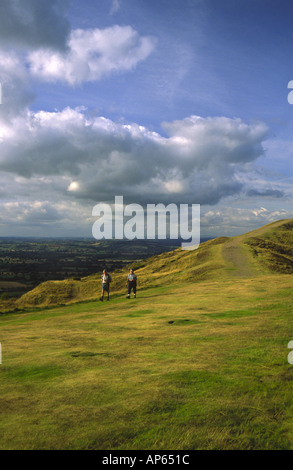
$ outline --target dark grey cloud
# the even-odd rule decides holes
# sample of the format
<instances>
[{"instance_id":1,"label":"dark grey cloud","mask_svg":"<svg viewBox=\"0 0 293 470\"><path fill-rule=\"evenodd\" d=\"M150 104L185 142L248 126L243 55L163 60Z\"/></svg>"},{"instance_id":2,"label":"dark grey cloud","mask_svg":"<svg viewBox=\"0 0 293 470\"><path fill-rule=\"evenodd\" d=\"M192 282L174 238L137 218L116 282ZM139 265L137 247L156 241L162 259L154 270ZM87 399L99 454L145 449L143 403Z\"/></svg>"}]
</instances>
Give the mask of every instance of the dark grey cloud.
<instances>
[{"instance_id":1,"label":"dark grey cloud","mask_svg":"<svg viewBox=\"0 0 293 470\"><path fill-rule=\"evenodd\" d=\"M7 47L30 47L34 49L41 47L60 49L65 49L68 36L70 32L70 25L65 15L68 5L68 0L1 0L0 5L0 45Z\"/></svg>"},{"instance_id":2,"label":"dark grey cloud","mask_svg":"<svg viewBox=\"0 0 293 470\"><path fill-rule=\"evenodd\" d=\"M284 192L279 190L270 189L264 190L251 189L245 194L250 197L269 197L280 198L284 197Z\"/></svg>"}]
</instances>

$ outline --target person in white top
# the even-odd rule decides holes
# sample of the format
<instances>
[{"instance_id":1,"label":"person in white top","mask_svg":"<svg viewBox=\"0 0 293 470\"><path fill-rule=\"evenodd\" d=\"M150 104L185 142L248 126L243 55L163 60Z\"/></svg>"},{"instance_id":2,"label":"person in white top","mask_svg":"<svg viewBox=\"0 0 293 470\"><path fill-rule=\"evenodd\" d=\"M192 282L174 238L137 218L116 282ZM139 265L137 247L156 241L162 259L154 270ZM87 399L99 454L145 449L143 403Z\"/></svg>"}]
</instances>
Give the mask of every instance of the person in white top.
<instances>
[{"instance_id":1,"label":"person in white top","mask_svg":"<svg viewBox=\"0 0 293 470\"><path fill-rule=\"evenodd\" d=\"M112 279L110 275L105 268L101 277L102 289L100 300L101 301L103 301L105 291L106 293L107 291L107 301L109 301L109 293L110 283L112 280Z\"/></svg>"}]
</instances>

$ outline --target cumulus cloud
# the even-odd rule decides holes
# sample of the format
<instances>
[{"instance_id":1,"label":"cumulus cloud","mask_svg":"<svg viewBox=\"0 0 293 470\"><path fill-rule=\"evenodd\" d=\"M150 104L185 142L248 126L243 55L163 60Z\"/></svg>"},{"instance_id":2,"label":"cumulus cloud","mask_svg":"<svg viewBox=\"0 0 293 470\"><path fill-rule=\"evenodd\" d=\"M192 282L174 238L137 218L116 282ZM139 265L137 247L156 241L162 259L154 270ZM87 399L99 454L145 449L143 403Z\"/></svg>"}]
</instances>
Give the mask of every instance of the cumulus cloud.
<instances>
[{"instance_id":1,"label":"cumulus cloud","mask_svg":"<svg viewBox=\"0 0 293 470\"><path fill-rule=\"evenodd\" d=\"M0 45L7 47L30 47L34 49L38 47L60 49L65 49L67 38L70 31L70 26L68 21L65 16L68 5L68 0L11 0L0 2Z\"/></svg>"},{"instance_id":2,"label":"cumulus cloud","mask_svg":"<svg viewBox=\"0 0 293 470\"><path fill-rule=\"evenodd\" d=\"M9 224L20 223L26 225L26 224L31 226L36 224L37 225L41 224L54 223L64 217L64 211L60 211L56 206L53 207L51 203L47 201L41 201L37 200L35 201L15 201L5 202L0 205L1 211L0 223L4 221L11 223Z\"/></svg>"},{"instance_id":3,"label":"cumulus cloud","mask_svg":"<svg viewBox=\"0 0 293 470\"><path fill-rule=\"evenodd\" d=\"M64 193L73 198L95 202L103 200L113 200L114 195L122 194L128 200L155 202L173 201L182 203L215 204L226 196L237 194L243 188L237 176L238 166L244 162L256 160L263 152L262 142L267 136L267 127L262 123L250 125L239 119L217 118L202 118L195 116L179 121L164 124L164 129L168 131L169 136L163 136L137 124L126 124L116 123L103 117L87 117L84 109L75 109L67 108L60 112L29 112L26 117L17 118L2 137L0 147L0 170L28 179L40 177L49 177L63 189Z\"/></svg>"},{"instance_id":4,"label":"cumulus cloud","mask_svg":"<svg viewBox=\"0 0 293 470\"><path fill-rule=\"evenodd\" d=\"M230 207L222 207L212 210L208 210L201 215L201 227L204 234L206 229L217 234L217 236L224 235L230 236L234 234L244 233L253 230L262 226L281 219L293 218L293 210L280 209L282 210L269 209L261 206L252 208L244 208L232 206Z\"/></svg>"},{"instance_id":5,"label":"cumulus cloud","mask_svg":"<svg viewBox=\"0 0 293 470\"><path fill-rule=\"evenodd\" d=\"M59 80L72 85L81 83L85 81L95 81L115 72L131 71L141 61L147 58L155 46L155 38L147 37L142 37L130 26L115 26L104 29L94 29L86 30L80 29L72 30L66 16L68 0L12 0L0 2L0 82L2 90L2 102L0 108L0 124L4 124L0 131L0 139L8 130L6 123L15 117L27 114L29 108L36 97L34 87L38 80L54 82ZM113 1L114 10L119 8L119 2Z\"/></svg>"},{"instance_id":6,"label":"cumulus cloud","mask_svg":"<svg viewBox=\"0 0 293 470\"><path fill-rule=\"evenodd\" d=\"M28 60L32 74L45 81L53 82L56 81L63 81L72 85L80 83L84 81L92 81L99 80L103 77L118 71L127 71L132 69L141 61L146 59L155 47L155 40L150 37L142 37L130 26L120 26L116 25L105 29L90 29L86 30L78 29L72 31L68 43L68 50L63 53L46 49L36 50L29 54Z\"/></svg>"},{"instance_id":7,"label":"cumulus cloud","mask_svg":"<svg viewBox=\"0 0 293 470\"><path fill-rule=\"evenodd\" d=\"M67 235L91 236L91 232L92 218L87 217L84 207L73 201L72 202L41 199L37 197L35 200L7 201L0 202L0 232L1 236L29 236L69 236Z\"/></svg>"}]
</instances>

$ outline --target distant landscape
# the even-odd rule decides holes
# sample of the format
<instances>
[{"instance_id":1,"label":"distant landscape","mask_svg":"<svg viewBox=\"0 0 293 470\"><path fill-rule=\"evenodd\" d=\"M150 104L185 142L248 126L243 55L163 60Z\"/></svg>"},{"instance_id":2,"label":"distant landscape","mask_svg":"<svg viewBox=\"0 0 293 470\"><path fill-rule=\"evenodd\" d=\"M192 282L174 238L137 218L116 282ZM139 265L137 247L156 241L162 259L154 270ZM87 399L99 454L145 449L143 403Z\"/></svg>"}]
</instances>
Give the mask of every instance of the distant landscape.
<instances>
[{"instance_id":1,"label":"distant landscape","mask_svg":"<svg viewBox=\"0 0 293 470\"><path fill-rule=\"evenodd\" d=\"M62 280L70 278L76 279L102 271L105 267L110 271L121 268L130 263L144 259L163 252L172 250L180 245L180 240L136 240L132 241L122 240L107 240L97 241L93 239L77 238L15 238L1 237L0 242L0 300L18 297L42 282L49 280Z\"/></svg>"}]
</instances>

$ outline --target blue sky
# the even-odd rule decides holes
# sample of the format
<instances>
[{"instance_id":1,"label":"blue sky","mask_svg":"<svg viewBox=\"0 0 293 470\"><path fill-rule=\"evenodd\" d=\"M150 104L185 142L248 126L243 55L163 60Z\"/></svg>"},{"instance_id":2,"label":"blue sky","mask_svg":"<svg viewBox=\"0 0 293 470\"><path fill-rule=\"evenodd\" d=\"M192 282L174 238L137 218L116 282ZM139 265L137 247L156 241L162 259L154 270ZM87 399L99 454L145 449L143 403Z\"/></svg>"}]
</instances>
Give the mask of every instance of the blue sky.
<instances>
[{"instance_id":1,"label":"blue sky","mask_svg":"<svg viewBox=\"0 0 293 470\"><path fill-rule=\"evenodd\" d=\"M293 106L288 103L288 82L293 79L291 55L293 4L286 0L121 0L51 0L14 0L0 4L0 77L3 97L0 112L0 236L36 235L45 236L91 236L93 206L101 201L113 202L115 195L122 194L127 202L145 203L150 202L201 204L201 230L203 236L236 235L281 218L293 218L292 190Z\"/></svg>"},{"instance_id":2,"label":"blue sky","mask_svg":"<svg viewBox=\"0 0 293 470\"><path fill-rule=\"evenodd\" d=\"M130 74L113 75L98 82L83 84L74 90L54 85L55 90L43 88L34 105L35 110L45 105L47 109L63 106L83 104L104 111L111 118L137 119L142 124L155 125L158 130L162 121L180 119L193 114L204 116L216 116L223 115L232 117L241 115L242 119L262 119L273 120L272 112L278 112L278 119L291 119L291 109L286 105L287 85L291 75L290 46L293 42L292 20L293 8L289 1L280 2L263 0L195 1L165 1L119 0L117 12L110 14L109 0L72 2L68 11L72 28L107 28L114 24L130 25L142 35L151 36L156 40L156 47L152 54Z\"/></svg>"}]
</instances>

